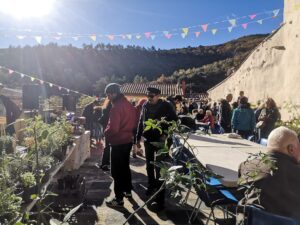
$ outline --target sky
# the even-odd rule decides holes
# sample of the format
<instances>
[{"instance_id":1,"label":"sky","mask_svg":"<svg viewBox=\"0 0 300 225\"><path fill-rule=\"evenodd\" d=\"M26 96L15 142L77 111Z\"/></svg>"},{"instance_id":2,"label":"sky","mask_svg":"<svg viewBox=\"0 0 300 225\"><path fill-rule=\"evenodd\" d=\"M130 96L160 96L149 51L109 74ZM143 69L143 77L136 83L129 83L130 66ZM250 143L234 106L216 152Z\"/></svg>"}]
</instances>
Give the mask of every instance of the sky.
<instances>
[{"instance_id":1,"label":"sky","mask_svg":"<svg viewBox=\"0 0 300 225\"><path fill-rule=\"evenodd\" d=\"M127 45L136 45L163 49L180 48L189 46L210 45L220 44L239 37L254 34L262 34L269 33L278 28L282 21L283 5L283 0L55 0L44 0L48 1L54 1L50 12L42 16L17 18L1 6L1 2L13 0L0 0L0 48L6 48L10 46L18 46L44 44L54 42L60 45L70 45L80 47L84 44L90 44L105 43ZM20 7L21 13L28 11L32 15L37 12L31 12L31 8L23 5ZM236 19L236 25L230 33L227 28L233 26L228 20ZM272 18L275 9L281 9L276 18ZM206 32L201 28L205 24L209 24ZM182 28L190 27L185 36ZM217 29L215 35L211 34L213 29ZM252 20L248 15L256 15ZM256 21L263 19L262 25ZM147 38L144 33L151 32ZM247 28L241 26L247 23ZM200 32L197 38L195 32ZM18 7L16 3L14 8Z\"/></svg>"}]
</instances>

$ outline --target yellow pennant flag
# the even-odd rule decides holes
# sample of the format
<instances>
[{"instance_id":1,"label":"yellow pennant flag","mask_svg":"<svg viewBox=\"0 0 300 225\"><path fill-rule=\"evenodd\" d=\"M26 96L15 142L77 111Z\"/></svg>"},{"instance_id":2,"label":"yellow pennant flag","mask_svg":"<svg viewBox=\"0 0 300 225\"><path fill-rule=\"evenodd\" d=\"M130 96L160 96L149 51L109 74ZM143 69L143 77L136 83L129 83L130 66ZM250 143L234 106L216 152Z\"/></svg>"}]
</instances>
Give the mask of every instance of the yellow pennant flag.
<instances>
[{"instance_id":1,"label":"yellow pennant flag","mask_svg":"<svg viewBox=\"0 0 300 225\"><path fill-rule=\"evenodd\" d=\"M217 32L217 29L212 29L211 31L214 36Z\"/></svg>"},{"instance_id":2,"label":"yellow pennant flag","mask_svg":"<svg viewBox=\"0 0 300 225\"><path fill-rule=\"evenodd\" d=\"M35 79L34 77L31 77L31 78L32 83Z\"/></svg>"},{"instance_id":3,"label":"yellow pennant flag","mask_svg":"<svg viewBox=\"0 0 300 225\"><path fill-rule=\"evenodd\" d=\"M96 35L91 35L90 38L91 39L94 41L96 41L97 37Z\"/></svg>"},{"instance_id":4,"label":"yellow pennant flag","mask_svg":"<svg viewBox=\"0 0 300 225\"><path fill-rule=\"evenodd\" d=\"M187 35L189 31L189 28L182 28L183 33Z\"/></svg>"},{"instance_id":5,"label":"yellow pennant flag","mask_svg":"<svg viewBox=\"0 0 300 225\"><path fill-rule=\"evenodd\" d=\"M294 8L295 10L299 10L300 8L300 3L296 4L295 3Z\"/></svg>"}]
</instances>

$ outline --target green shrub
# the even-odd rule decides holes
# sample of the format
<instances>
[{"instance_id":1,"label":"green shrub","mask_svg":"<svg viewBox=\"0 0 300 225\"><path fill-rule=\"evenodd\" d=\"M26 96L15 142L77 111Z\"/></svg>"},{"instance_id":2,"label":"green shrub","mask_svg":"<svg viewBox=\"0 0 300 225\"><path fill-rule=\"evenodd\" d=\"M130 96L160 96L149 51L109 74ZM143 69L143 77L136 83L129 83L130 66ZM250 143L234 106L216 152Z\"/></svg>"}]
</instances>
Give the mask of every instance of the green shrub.
<instances>
[{"instance_id":1,"label":"green shrub","mask_svg":"<svg viewBox=\"0 0 300 225\"><path fill-rule=\"evenodd\" d=\"M23 174L22 173L20 177L22 182L23 186L27 188L36 185L36 180L34 174L30 172L27 172Z\"/></svg>"}]
</instances>

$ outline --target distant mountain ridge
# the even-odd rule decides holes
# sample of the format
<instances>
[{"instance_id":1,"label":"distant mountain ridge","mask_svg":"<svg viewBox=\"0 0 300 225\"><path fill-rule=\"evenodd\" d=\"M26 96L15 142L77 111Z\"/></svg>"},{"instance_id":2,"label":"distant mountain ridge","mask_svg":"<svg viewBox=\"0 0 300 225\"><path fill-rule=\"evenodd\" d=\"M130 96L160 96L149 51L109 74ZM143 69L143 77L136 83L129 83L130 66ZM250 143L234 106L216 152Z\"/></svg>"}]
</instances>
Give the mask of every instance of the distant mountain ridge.
<instances>
[{"instance_id":1,"label":"distant mountain ridge","mask_svg":"<svg viewBox=\"0 0 300 225\"><path fill-rule=\"evenodd\" d=\"M27 46L23 47L10 47L6 49L0 49L0 65L16 70L59 85L89 94L97 94L102 91L105 85L109 82L117 82L121 83L154 81L159 82L167 82L176 83L182 79L186 79L193 91L199 91L203 92L224 79L229 71L239 66L252 49L258 45L267 35L250 35L220 45L191 47L166 50L158 50L153 47L148 49L137 46L106 45L102 44L93 45L83 45L83 48L78 48L71 46L59 46L56 44L41 45L32 47ZM4 71L0 71L0 81L9 87L16 87L20 86L24 83L30 83L30 81L25 81L16 76L9 76Z\"/></svg>"}]
</instances>

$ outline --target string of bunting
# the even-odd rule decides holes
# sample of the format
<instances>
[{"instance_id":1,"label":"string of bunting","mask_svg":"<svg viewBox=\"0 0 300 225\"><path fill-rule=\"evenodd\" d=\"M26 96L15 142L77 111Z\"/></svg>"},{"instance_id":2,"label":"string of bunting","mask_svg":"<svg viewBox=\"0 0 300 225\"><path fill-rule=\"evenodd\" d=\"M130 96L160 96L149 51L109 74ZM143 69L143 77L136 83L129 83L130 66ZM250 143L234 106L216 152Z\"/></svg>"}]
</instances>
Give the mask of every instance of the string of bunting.
<instances>
[{"instance_id":1,"label":"string of bunting","mask_svg":"<svg viewBox=\"0 0 300 225\"><path fill-rule=\"evenodd\" d=\"M90 96L85 94L84 94L80 92L72 90L68 88L66 88L56 84L42 80L32 76L28 75L25 74L9 68L2 66L0 66L0 69L5 70L8 74L9 75L18 74L21 78L25 78L25 77L29 78L31 82L39 83L41 85L47 85L52 88L54 87L58 89L60 91L66 91L68 93L73 93L78 94L84 96Z\"/></svg>"},{"instance_id":2,"label":"string of bunting","mask_svg":"<svg viewBox=\"0 0 300 225\"><path fill-rule=\"evenodd\" d=\"M157 31L137 33L123 34L85 34L67 33L57 32L53 33L49 32L36 31L29 29L10 29L0 28L0 30L7 30L16 32L21 33L31 33L30 35L22 34L13 35L5 34L6 37L10 37L13 36L20 40L27 38L34 38L37 43L41 44L43 39L48 38L54 39L58 41L64 38L72 38L75 42L82 38L88 38L95 42L99 38L104 38L112 41L118 38L130 40L136 39L138 40L143 38L153 40L158 37L163 37L170 40L174 36L179 35L183 38L185 38L192 33L197 39L202 33L208 33L209 31L214 35L220 30L228 30L229 34L234 28L241 27L246 30L249 24L253 24L254 23L262 25L265 20L273 19L279 16L282 9L275 9L273 10L267 11L239 17L210 23L205 23L198 25L176 28L168 30L162 31ZM219 28L217 26L223 23L228 23L230 25ZM269 16L265 18L259 18L259 16L264 14ZM250 20L250 21L238 23L240 20L244 20L246 19ZM46 33L42 35L41 33Z\"/></svg>"}]
</instances>

